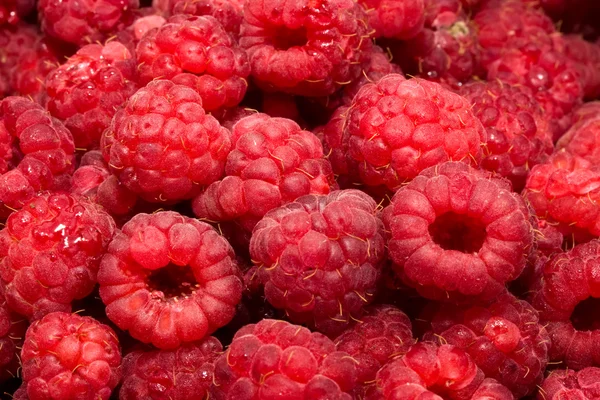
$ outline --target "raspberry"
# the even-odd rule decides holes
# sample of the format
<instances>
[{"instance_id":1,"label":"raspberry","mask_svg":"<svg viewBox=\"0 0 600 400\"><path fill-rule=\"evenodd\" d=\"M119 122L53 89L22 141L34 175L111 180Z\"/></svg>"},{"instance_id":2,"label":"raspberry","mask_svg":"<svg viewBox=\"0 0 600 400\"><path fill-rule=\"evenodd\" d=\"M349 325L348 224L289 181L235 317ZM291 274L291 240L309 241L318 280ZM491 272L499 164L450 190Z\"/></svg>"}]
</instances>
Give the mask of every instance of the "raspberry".
<instances>
[{"instance_id":1,"label":"raspberry","mask_svg":"<svg viewBox=\"0 0 600 400\"><path fill-rule=\"evenodd\" d=\"M595 119L600 111L600 101L592 101L584 103L575 109L573 111L571 117L571 129L575 125L584 123L590 119Z\"/></svg>"},{"instance_id":2,"label":"raspberry","mask_svg":"<svg viewBox=\"0 0 600 400\"><path fill-rule=\"evenodd\" d=\"M242 15L244 0L166 0L169 10L172 15L179 14L186 14L198 16L209 15L215 18L223 27L226 31L237 37L239 34L241 24L243 19Z\"/></svg>"},{"instance_id":3,"label":"raspberry","mask_svg":"<svg viewBox=\"0 0 600 400\"><path fill-rule=\"evenodd\" d=\"M125 45L132 54L136 54L136 47L145 34L155 28L159 28L168 21L160 15L148 14L150 15L143 15L138 18L129 26L123 30L119 31L116 35L116 40Z\"/></svg>"},{"instance_id":4,"label":"raspberry","mask_svg":"<svg viewBox=\"0 0 600 400\"><path fill-rule=\"evenodd\" d=\"M12 72L15 65L17 65L19 58L24 51L34 46L36 42L39 38L39 34L34 27L24 24L19 24L15 26L5 27L0 26L0 99L5 96L13 93L12 84Z\"/></svg>"},{"instance_id":5,"label":"raspberry","mask_svg":"<svg viewBox=\"0 0 600 400\"><path fill-rule=\"evenodd\" d=\"M600 46L585 40L580 36L576 35L570 35L558 36L555 36L555 43L559 51L565 54L569 60L573 63L579 74L582 80L585 97L589 99L596 99L600 94Z\"/></svg>"},{"instance_id":6,"label":"raspberry","mask_svg":"<svg viewBox=\"0 0 600 400\"><path fill-rule=\"evenodd\" d=\"M0 6L0 27L4 24L14 24L18 23L21 19L28 16L35 7L35 0L4 0Z\"/></svg>"},{"instance_id":7,"label":"raspberry","mask_svg":"<svg viewBox=\"0 0 600 400\"><path fill-rule=\"evenodd\" d=\"M351 0L286 0L274 3L266 0L245 1L244 14L241 30L240 45L247 50L253 78L257 85L267 91L280 91L292 94L313 97L331 95L338 89L359 77L361 70L361 65L368 55L372 45L366 16L361 6Z\"/></svg>"},{"instance_id":8,"label":"raspberry","mask_svg":"<svg viewBox=\"0 0 600 400\"><path fill-rule=\"evenodd\" d=\"M352 400L348 393L355 386L356 372L355 363L348 354L336 351L334 343L322 334L312 333L307 329L281 320L264 319L256 324L247 325L238 331L226 352L215 361L214 381L209 398L224 399L247 399L266 400L284 396L289 399L340 400Z\"/></svg>"},{"instance_id":9,"label":"raspberry","mask_svg":"<svg viewBox=\"0 0 600 400\"><path fill-rule=\"evenodd\" d=\"M209 388L213 381L214 361L224 351L221 344L215 337L208 337L200 342L186 344L174 350L164 350L134 351L123 358L123 382L119 394L120 398L130 400L155 399L175 399L182 400L205 399Z\"/></svg>"},{"instance_id":10,"label":"raspberry","mask_svg":"<svg viewBox=\"0 0 600 400\"><path fill-rule=\"evenodd\" d=\"M539 390L538 399L558 400L563 399L567 400L590 399L596 398L600 392L600 368L593 367L589 367L577 371L566 369L553 370L543 382Z\"/></svg>"},{"instance_id":11,"label":"raspberry","mask_svg":"<svg viewBox=\"0 0 600 400\"><path fill-rule=\"evenodd\" d=\"M524 268L527 257L533 246L533 231L528 210L520 196L510 191L508 183L495 178L484 171L475 170L462 163L448 162L425 170L411 182L396 192L391 204L384 210L384 222L390 233L388 248L396 273L426 298L447 299L476 296L490 299L504 289L504 284L517 278Z\"/></svg>"},{"instance_id":12,"label":"raspberry","mask_svg":"<svg viewBox=\"0 0 600 400\"><path fill-rule=\"evenodd\" d=\"M197 16L177 15L168 19L167 23L156 29L149 31L141 40L137 46L137 58L141 84L145 84L157 78L173 80L175 83L188 85L200 93L205 110L212 111L224 107L233 107L240 103L244 96L248 85L246 79L250 72L247 57L244 51L240 49L235 41L224 29L216 19L210 16Z\"/></svg>"},{"instance_id":13,"label":"raspberry","mask_svg":"<svg viewBox=\"0 0 600 400\"><path fill-rule=\"evenodd\" d=\"M487 377L493 378L510 389L516 398L521 398L533 392L537 385L541 383L548 359L549 337L544 327L539 323L538 314L532 306L525 301L517 299L511 294L505 293L496 298L490 306L475 306L460 308L448 305L439 305L431 319L431 332L424 337L453 345L466 351Z\"/></svg>"},{"instance_id":14,"label":"raspberry","mask_svg":"<svg viewBox=\"0 0 600 400\"><path fill-rule=\"evenodd\" d=\"M546 162L553 150L552 133L548 122L544 116L542 109L530 90L525 87L494 81L492 82L475 82L464 85L458 92L473 104L473 112L487 130L487 141L484 150L484 158L481 164L483 168L496 173L511 180L514 190L519 192L523 189L527 175L532 166Z\"/></svg>"},{"instance_id":15,"label":"raspberry","mask_svg":"<svg viewBox=\"0 0 600 400\"><path fill-rule=\"evenodd\" d=\"M335 184L329 162L324 159L321 144L316 136L310 132L302 130L295 122L281 118L272 118L265 114L256 114L239 120L234 126L231 133L233 149L228 155L225 170L227 177L212 184L202 193L193 200L193 210L197 217L215 221L238 220L242 225L244 230L251 231L259 220L270 210L292 201L303 195L314 194L327 194Z\"/></svg>"},{"instance_id":16,"label":"raspberry","mask_svg":"<svg viewBox=\"0 0 600 400\"><path fill-rule=\"evenodd\" d=\"M230 321L240 300L242 288L233 252L228 242L215 231L210 225L176 213L163 211L152 214L139 213L123 226L122 231L115 235L101 263L98 278L101 298L106 305L106 315L120 328L128 331L132 337L145 343L150 343L161 349L174 349L185 343L199 340Z\"/></svg>"},{"instance_id":17,"label":"raspberry","mask_svg":"<svg viewBox=\"0 0 600 400\"><path fill-rule=\"evenodd\" d=\"M443 88L439 84L416 78L406 80L401 75L389 74L377 83L363 86L355 98L347 113L340 149L335 149L345 154L349 177L355 182L361 182L369 186L385 185L393 191L427 167L449 160L463 160L467 163L478 165L482 155L481 145L485 140L485 131L479 120L472 114L470 103L462 97ZM328 141L331 148L335 141Z\"/></svg>"},{"instance_id":18,"label":"raspberry","mask_svg":"<svg viewBox=\"0 0 600 400\"><path fill-rule=\"evenodd\" d=\"M254 228L250 244L250 254L255 264L259 265L259 273L265 285L265 297L275 308L284 309L292 321L300 323L309 322L322 332L329 335L339 334L354 319L360 318L364 306L372 300L385 256L385 247L382 222L379 218L378 206L372 198L358 190L333 191L328 195L312 195L300 197L295 201L269 212Z\"/></svg>"},{"instance_id":19,"label":"raspberry","mask_svg":"<svg viewBox=\"0 0 600 400\"><path fill-rule=\"evenodd\" d=\"M73 134L77 148L92 149L98 147L101 134L108 127L116 109L121 106L136 89L135 77L136 69L135 60L129 51L120 42L112 41L105 45L93 44L85 46L65 63L50 73L46 79L47 102L46 106L52 115L64 121L66 126Z\"/></svg>"},{"instance_id":20,"label":"raspberry","mask_svg":"<svg viewBox=\"0 0 600 400\"><path fill-rule=\"evenodd\" d=\"M0 288L0 383L17 375L18 369L20 366L18 356L19 349L21 348L27 326L26 321L23 317L11 311L6 303L6 300Z\"/></svg>"},{"instance_id":21,"label":"raspberry","mask_svg":"<svg viewBox=\"0 0 600 400\"><path fill-rule=\"evenodd\" d=\"M111 328L98 322L92 318L59 312L54 312L33 323L27 331L21 355L23 381L28 386L26 390L29 400L58 400L95 399L108 400L112 391L119 382L121 356L118 339Z\"/></svg>"},{"instance_id":22,"label":"raspberry","mask_svg":"<svg viewBox=\"0 0 600 400\"><path fill-rule=\"evenodd\" d=\"M58 0L39 0L38 5L38 12L42 30L47 34L63 41L81 46L97 42L103 42L116 32L131 24L134 18L134 13L139 7L139 0L111 0L79 1L75 2Z\"/></svg>"},{"instance_id":23,"label":"raspberry","mask_svg":"<svg viewBox=\"0 0 600 400\"><path fill-rule=\"evenodd\" d=\"M219 124L215 118L205 112L200 95L189 87L175 84L167 80L156 80L136 92L116 114L110 126L102 136L102 151L112 171L129 190L150 202L162 202L171 203L192 197L200 192L203 185L209 185L223 176L226 158L232 146L229 132Z\"/></svg>"},{"instance_id":24,"label":"raspberry","mask_svg":"<svg viewBox=\"0 0 600 400\"><path fill-rule=\"evenodd\" d=\"M361 0L360 2L366 10L370 26L375 30L375 37L380 38L387 38L403 40L410 39L417 35L423 29L425 17L426 1L422 0Z\"/></svg>"},{"instance_id":25,"label":"raspberry","mask_svg":"<svg viewBox=\"0 0 600 400\"><path fill-rule=\"evenodd\" d=\"M582 158L594 165L599 163L600 149L600 118L595 117L593 118L587 118L581 122L575 123L559 140L556 145L557 149L563 149L574 156Z\"/></svg>"}]
</instances>

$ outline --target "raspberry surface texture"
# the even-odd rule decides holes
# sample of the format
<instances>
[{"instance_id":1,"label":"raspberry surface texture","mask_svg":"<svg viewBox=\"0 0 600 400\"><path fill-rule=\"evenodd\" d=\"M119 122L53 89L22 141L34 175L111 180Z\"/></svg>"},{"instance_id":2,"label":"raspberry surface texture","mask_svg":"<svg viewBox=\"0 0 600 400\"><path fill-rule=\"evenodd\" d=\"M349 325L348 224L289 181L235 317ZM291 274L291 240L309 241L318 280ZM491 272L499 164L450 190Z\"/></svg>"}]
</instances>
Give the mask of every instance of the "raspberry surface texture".
<instances>
[{"instance_id":1,"label":"raspberry surface texture","mask_svg":"<svg viewBox=\"0 0 600 400\"><path fill-rule=\"evenodd\" d=\"M27 24L22 23L14 26L0 26L0 98L8 95L13 94L12 83L12 70L17 63L22 53L33 46L40 36L37 30L33 27Z\"/></svg>"},{"instance_id":2,"label":"raspberry surface texture","mask_svg":"<svg viewBox=\"0 0 600 400\"><path fill-rule=\"evenodd\" d=\"M593 165L599 164L600 157L600 118L594 117L590 117L574 124L559 140L556 145L557 149L564 149L569 153L575 156L580 157L588 161Z\"/></svg>"},{"instance_id":3,"label":"raspberry surface texture","mask_svg":"<svg viewBox=\"0 0 600 400\"><path fill-rule=\"evenodd\" d=\"M217 19L226 31L237 37L239 34L240 28L243 18L243 12L244 0L195 0L191 1L187 0L166 0L169 10L171 14L186 14L200 16L205 15L209 15Z\"/></svg>"},{"instance_id":4,"label":"raspberry surface texture","mask_svg":"<svg viewBox=\"0 0 600 400\"><path fill-rule=\"evenodd\" d=\"M593 367L589 367L576 371L569 369L563 369L553 370L544 381L540 388L537 398L538 400L549 399L592 399L597 398L600 388L600 368Z\"/></svg>"},{"instance_id":5,"label":"raspberry surface texture","mask_svg":"<svg viewBox=\"0 0 600 400\"><path fill-rule=\"evenodd\" d=\"M422 31L424 25L426 5L427 1L421 0L361 0L360 2L364 7L368 16L370 26L375 30L375 37L379 37L404 40L412 38Z\"/></svg>"},{"instance_id":6,"label":"raspberry surface texture","mask_svg":"<svg viewBox=\"0 0 600 400\"><path fill-rule=\"evenodd\" d=\"M23 343L27 326L27 322L24 317L12 311L8 306L5 297L0 289L0 383L1 383L17 375L20 365L18 356Z\"/></svg>"}]
</instances>

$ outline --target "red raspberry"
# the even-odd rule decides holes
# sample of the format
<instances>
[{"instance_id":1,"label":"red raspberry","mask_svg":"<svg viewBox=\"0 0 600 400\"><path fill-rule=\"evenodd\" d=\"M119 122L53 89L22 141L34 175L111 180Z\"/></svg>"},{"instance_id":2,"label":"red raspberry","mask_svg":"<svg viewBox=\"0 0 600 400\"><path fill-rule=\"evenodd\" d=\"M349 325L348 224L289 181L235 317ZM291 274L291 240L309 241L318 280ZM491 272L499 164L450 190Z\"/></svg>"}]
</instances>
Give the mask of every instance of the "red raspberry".
<instances>
[{"instance_id":1,"label":"red raspberry","mask_svg":"<svg viewBox=\"0 0 600 400\"><path fill-rule=\"evenodd\" d=\"M484 158L481 164L483 168L496 173L511 180L514 190L519 192L523 189L527 175L532 166L546 162L553 149L552 134L549 124L532 92L525 87L494 81L492 82L476 82L465 84L458 92L473 104L473 112L487 130L487 141L484 150Z\"/></svg>"},{"instance_id":2,"label":"red raspberry","mask_svg":"<svg viewBox=\"0 0 600 400\"><path fill-rule=\"evenodd\" d=\"M544 327L539 323L538 314L532 306L525 301L517 299L508 292L496 298L490 306L474 306L459 308L449 305L439 305L431 318L431 332L425 335L425 339L436 340L453 345L466 351L487 377L493 378L510 389L517 399L532 393L541 382L548 361L549 337Z\"/></svg>"},{"instance_id":3,"label":"red raspberry","mask_svg":"<svg viewBox=\"0 0 600 400\"><path fill-rule=\"evenodd\" d=\"M168 19L167 23L156 29L149 31L141 40L137 46L137 58L141 84L145 84L155 79L168 79L180 84L184 84L194 88L201 95L205 110L212 111L224 107L233 107L240 103L244 96L248 85L246 79L250 72L246 53L238 47L236 42L224 29L216 19L210 16L199 16L177 15Z\"/></svg>"},{"instance_id":4,"label":"red raspberry","mask_svg":"<svg viewBox=\"0 0 600 400\"><path fill-rule=\"evenodd\" d=\"M121 106L136 89L135 76L135 60L129 51L120 42L112 41L105 45L95 44L85 46L65 63L50 73L46 79L47 102L46 106L50 113L63 121L73 134L77 148L88 149L97 148L102 132L108 127L116 109Z\"/></svg>"},{"instance_id":5,"label":"red raspberry","mask_svg":"<svg viewBox=\"0 0 600 400\"><path fill-rule=\"evenodd\" d=\"M448 162L425 170L410 183L396 192L391 204L384 210L384 222L390 232L388 248L396 273L426 298L447 299L476 296L491 298L504 290L504 284L517 278L522 271L533 244L533 231L528 210L520 196L510 191L508 183L458 162Z\"/></svg>"},{"instance_id":6,"label":"red raspberry","mask_svg":"<svg viewBox=\"0 0 600 400\"><path fill-rule=\"evenodd\" d=\"M125 45L132 54L136 54L136 47L146 33L155 28L159 28L165 24L167 20L161 16L153 14L146 15L142 15L138 18L129 26L116 34L116 40Z\"/></svg>"},{"instance_id":7,"label":"red raspberry","mask_svg":"<svg viewBox=\"0 0 600 400\"><path fill-rule=\"evenodd\" d=\"M338 334L362 314L364 306L372 301L385 256L385 244L378 206L372 198L358 190L333 191L328 195L312 195L300 197L295 201L269 212L254 228L250 244L250 252L253 262L259 266L259 273L265 285L265 297L275 308L284 309L293 322L309 323L325 334L332 335Z\"/></svg>"},{"instance_id":8,"label":"red raspberry","mask_svg":"<svg viewBox=\"0 0 600 400\"><path fill-rule=\"evenodd\" d=\"M231 147L230 133L218 123L214 117L204 111L202 99L198 93L189 87L175 84L167 80L158 80L152 82L132 95L121 110L117 112L110 126L102 135L102 151L112 171L129 190L150 202L164 202L171 203L192 197L200 192L203 185L208 185L217 180L223 175L226 159Z\"/></svg>"},{"instance_id":9,"label":"red raspberry","mask_svg":"<svg viewBox=\"0 0 600 400\"><path fill-rule=\"evenodd\" d=\"M485 129L471 111L471 105L467 100L435 83L415 78L406 81L401 75L389 74L377 83L363 86L355 98L347 113L340 151L345 155L349 177L355 182L361 182L369 186L385 185L393 191L427 167L449 160L463 160L467 163L478 165L482 155L481 145L485 140ZM328 141L330 147L336 141ZM339 174L343 171L335 170Z\"/></svg>"},{"instance_id":10,"label":"red raspberry","mask_svg":"<svg viewBox=\"0 0 600 400\"><path fill-rule=\"evenodd\" d=\"M130 400L163 399L191 400L207 398L209 388L213 381L214 362L223 350L221 343L215 338L210 336L201 341L183 345L174 350L164 350L134 351L123 358L123 381L119 394L119 399Z\"/></svg>"},{"instance_id":11,"label":"red raspberry","mask_svg":"<svg viewBox=\"0 0 600 400\"><path fill-rule=\"evenodd\" d=\"M329 162L324 159L321 144L316 136L310 132L302 130L295 122L281 118L272 118L265 114L256 114L242 119L235 124L231 133L233 149L228 156L225 170L227 177L212 184L193 201L193 210L197 217L215 221L238 220L246 231L251 231L259 220L269 211L307 194L327 194L335 184Z\"/></svg>"},{"instance_id":12,"label":"red raspberry","mask_svg":"<svg viewBox=\"0 0 600 400\"><path fill-rule=\"evenodd\" d=\"M552 370L539 388L538 397L539 400L576 400L597 399L600 392L600 368L590 367L577 371L565 369Z\"/></svg>"},{"instance_id":13,"label":"red raspberry","mask_svg":"<svg viewBox=\"0 0 600 400\"><path fill-rule=\"evenodd\" d=\"M233 252L229 243L208 224L181 215L175 212L158 212L154 214L139 213L122 227L122 231L115 235L101 263L98 278L101 298L106 305L106 315L120 328L128 331L132 337L145 343L150 343L161 349L174 349L182 344L199 340L230 321L240 300L242 288Z\"/></svg>"},{"instance_id":14,"label":"red raspberry","mask_svg":"<svg viewBox=\"0 0 600 400\"><path fill-rule=\"evenodd\" d=\"M8 219L5 227L0 233L0 277L5 288L5 294L10 308L32 319L38 319L52 311L70 311L72 301L87 296L95 286L100 258L104 253L115 231L114 221L98 206L83 199L65 194L52 194L48 193L37 197L27 203L23 209L12 214Z\"/></svg>"},{"instance_id":15,"label":"red raspberry","mask_svg":"<svg viewBox=\"0 0 600 400\"><path fill-rule=\"evenodd\" d=\"M600 118L593 116L585 119L573 125L559 140L556 145L557 149L562 149L575 156L580 157L588 161L593 165L600 164Z\"/></svg>"},{"instance_id":16,"label":"red raspberry","mask_svg":"<svg viewBox=\"0 0 600 400\"><path fill-rule=\"evenodd\" d=\"M572 112L571 119L571 127L577 124L585 123L587 120L596 118L600 112L600 101L592 101L584 103L578 107Z\"/></svg>"},{"instance_id":17,"label":"red raspberry","mask_svg":"<svg viewBox=\"0 0 600 400\"><path fill-rule=\"evenodd\" d=\"M280 320L265 319L255 324L247 325L238 331L226 352L215 363L214 383L211 388L210 399L245 399L266 400L284 396L289 399L334 400L351 400L349 393L355 385L356 373L355 362L348 354L336 351L334 343L320 333L312 333L306 328Z\"/></svg>"},{"instance_id":18,"label":"red raspberry","mask_svg":"<svg viewBox=\"0 0 600 400\"><path fill-rule=\"evenodd\" d=\"M22 345L27 325L26 319L10 310L1 289L0 290L0 383L13 377L18 376L18 370L20 366L18 355Z\"/></svg>"},{"instance_id":19,"label":"red raspberry","mask_svg":"<svg viewBox=\"0 0 600 400\"><path fill-rule=\"evenodd\" d=\"M0 4L0 27L4 24L14 24L18 23L21 19L28 16L35 8L35 0L3 0L2 4Z\"/></svg>"},{"instance_id":20,"label":"red raspberry","mask_svg":"<svg viewBox=\"0 0 600 400\"><path fill-rule=\"evenodd\" d=\"M209 15L217 19L226 31L237 37L239 34L240 28L243 18L242 13L245 0L163 0L164 3L168 3L166 6L168 12L172 15L181 14L185 14L198 16ZM157 4L157 0L153 1Z\"/></svg>"},{"instance_id":21,"label":"red raspberry","mask_svg":"<svg viewBox=\"0 0 600 400\"><path fill-rule=\"evenodd\" d=\"M367 18L361 6L352 0L286 0L274 3L266 0L245 1L243 24L242 22L240 45L247 50L253 77L256 84L267 91L280 91L303 96L327 96L360 76L362 62L367 58L372 45Z\"/></svg>"},{"instance_id":22,"label":"red raspberry","mask_svg":"<svg viewBox=\"0 0 600 400\"><path fill-rule=\"evenodd\" d=\"M568 59L572 62L579 73L582 81L585 97L589 99L594 99L600 96L600 47L598 44L586 41L583 37L576 35L556 35L554 38L557 49L566 55Z\"/></svg>"},{"instance_id":23,"label":"red raspberry","mask_svg":"<svg viewBox=\"0 0 600 400\"><path fill-rule=\"evenodd\" d=\"M21 355L23 380L27 387L27 395L30 400L70 400L89 399L108 400L112 391L120 381L120 370L121 354L117 337L111 328L98 322L92 318L59 312L54 312L33 323L27 331Z\"/></svg>"},{"instance_id":24,"label":"red raspberry","mask_svg":"<svg viewBox=\"0 0 600 400\"><path fill-rule=\"evenodd\" d=\"M0 27L0 99L5 96L13 93L12 84L12 72L20 57L28 49L34 47L36 42L39 38L39 34L35 28L29 25L23 24L19 24L15 26Z\"/></svg>"},{"instance_id":25,"label":"red raspberry","mask_svg":"<svg viewBox=\"0 0 600 400\"><path fill-rule=\"evenodd\" d=\"M422 0L360 0L367 13L370 26L375 30L375 37L380 38L387 38L403 40L410 39L417 35L423 29L425 17L426 1Z\"/></svg>"},{"instance_id":26,"label":"red raspberry","mask_svg":"<svg viewBox=\"0 0 600 400\"><path fill-rule=\"evenodd\" d=\"M103 42L116 32L131 24L134 18L134 13L139 7L139 0L86 0L78 1L48 0L39 0L38 5L38 12L42 30L47 34L63 41L81 46L97 42Z\"/></svg>"}]
</instances>

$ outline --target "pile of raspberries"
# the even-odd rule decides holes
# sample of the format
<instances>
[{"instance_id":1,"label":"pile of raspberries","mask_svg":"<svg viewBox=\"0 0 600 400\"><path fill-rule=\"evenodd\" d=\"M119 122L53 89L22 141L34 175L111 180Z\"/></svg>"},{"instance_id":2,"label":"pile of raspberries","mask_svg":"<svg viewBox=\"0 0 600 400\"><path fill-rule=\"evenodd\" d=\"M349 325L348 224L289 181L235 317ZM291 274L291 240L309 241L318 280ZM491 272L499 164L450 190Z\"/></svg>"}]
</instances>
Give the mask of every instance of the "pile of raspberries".
<instances>
[{"instance_id":1,"label":"pile of raspberries","mask_svg":"<svg viewBox=\"0 0 600 400\"><path fill-rule=\"evenodd\" d=\"M596 0L0 0L0 400L600 400L600 2Z\"/></svg>"}]
</instances>

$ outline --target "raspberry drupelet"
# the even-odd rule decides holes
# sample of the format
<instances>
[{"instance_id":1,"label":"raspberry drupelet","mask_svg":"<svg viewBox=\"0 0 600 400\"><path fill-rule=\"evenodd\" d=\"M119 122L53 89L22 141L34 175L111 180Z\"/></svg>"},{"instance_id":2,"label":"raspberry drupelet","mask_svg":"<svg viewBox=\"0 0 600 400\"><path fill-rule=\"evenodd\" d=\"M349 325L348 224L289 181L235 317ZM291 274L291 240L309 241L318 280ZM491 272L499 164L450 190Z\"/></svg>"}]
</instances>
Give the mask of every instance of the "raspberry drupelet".
<instances>
[{"instance_id":1,"label":"raspberry drupelet","mask_svg":"<svg viewBox=\"0 0 600 400\"><path fill-rule=\"evenodd\" d=\"M108 127L115 112L136 89L136 63L134 58L124 45L113 40L105 45L95 44L84 46L64 64L54 70L47 76L45 81L46 91L45 104L51 114L64 122L66 127L72 132L77 147L86 150L97 148L103 131Z\"/></svg>"},{"instance_id":2,"label":"raspberry drupelet","mask_svg":"<svg viewBox=\"0 0 600 400\"><path fill-rule=\"evenodd\" d=\"M558 141L556 145L557 149L564 149L569 153L575 156L580 157L588 161L593 165L600 164L600 118L594 116L575 123L572 126Z\"/></svg>"},{"instance_id":3,"label":"raspberry drupelet","mask_svg":"<svg viewBox=\"0 0 600 400\"><path fill-rule=\"evenodd\" d=\"M18 369L20 365L18 357L24 338L27 327L27 319L9 309L1 288L0 290L0 383L13 377L18 376Z\"/></svg>"},{"instance_id":4,"label":"raspberry drupelet","mask_svg":"<svg viewBox=\"0 0 600 400\"><path fill-rule=\"evenodd\" d=\"M23 380L29 400L108 400L112 391L118 383L121 375L120 371L121 355L118 339L111 328L102 324L90 317L83 317L76 314L53 312L32 324L27 331L21 355Z\"/></svg>"},{"instance_id":5,"label":"raspberry drupelet","mask_svg":"<svg viewBox=\"0 0 600 400\"><path fill-rule=\"evenodd\" d=\"M122 366L123 380L118 397L122 400L171 399L183 400L206 399L209 387L213 383L214 361L224 351L221 343L215 337L207 337L201 341L183 345L173 350L136 350L124 357Z\"/></svg>"},{"instance_id":6,"label":"raspberry drupelet","mask_svg":"<svg viewBox=\"0 0 600 400\"><path fill-rule=\"evenodd\" d=\"M550 371L547 377L541 385L538 392L537 400L574 400L593 399L597 398L600 391L600 368L594 367L589 367L577 371L570 369L559 369Z\"/></svg>"},{"instance_id":7,"label":"raspberry drupelet","mask_svg":"<svg viewBox=\"0 0 600 400\"><path fill-rule=\"evenodd\" d=\"M534 234L528 209L520 196L510 191L510 184L483 171L474 169L463 163L449 162L426 169L407 185L398 190L382 216L389 232L388 250L395 271L408 285L415 288L423 297L441 300L458 300L468 297L491 298L504 291L504 284L517 278L524 268L529 254L533 249Z\"/></svg>"},{"instance_id":8,"label":"raspberry drupelet","mask_svg":"<svg viewBox=\"0 0 600 400\"><path fill-rule=\"evenodd\" d=\"M368 55L372 45L370 28L362 6L352 0L286 0L274 3L266 0L245 1L240 38L240 45L247 51L254 81L258 86L267 91L280 91L303 96L328 96L360 76L361 65Z\"/></svg>"},{"instance_id":9,"label":"raspberry drupelet","mask_svg":"<svg viewBox=\"0 0 600 400\"><path fill-rule=\"evenodd\" d=\"M332 192L328 195L312 195L300 197L295 201L267 213L254 229L250 243L250 252L253 262L259 266L258 274L265 287L265 297L273 307L285 310L292 321L298 323L308 323L329 336L335 336L345 329L354 319L360 319L364 306L372 301L385 257L385 242L383 234L383 225L379 217L380 211L376 202L362 191L352 189Z\"/></svg>"},{"instance_id":10,"label":"raspberry drupelet","mask_svg":"<svg viewBox=\"0 0 600 400\"><path fill-rule=\"evenodd\" d=\"M422 0L360 0L368 16L369 24L375 31L374 37L379 38L384 38L404 40L412 38L422 31L424 26L426 1Z\"/></svg>"},{"instance_id":11,"label":"raspberry drupelet","mask_svg":"<svg viewBox=\"0 0 600 400\"><path fill-rule=\"evenodd\" d=\"M214 383L211 387L210 398L219 400L230 399L248 399L265 400L277 398L284 394L287 399L342 400L351 400L350 392L355 385L356 375L355 361L346 353L336 351L334 343L320 333L312 333L306 328L280 320L264 319L256 324L246 325L236 333L231 344L224 354L215 361Z\"/></svg>"},{"instance_id":12,"label":"raspberry drupelet","mask_svg":"<svg viewBox=\"0 0 600 400\"><path fill-rule=\"evenodd\" d=\"M181 215L175 212L162 211L154 214L139 213L124 225L121 232L115 235L101 263L98 278L101 299L106 305L106 315L120 328L128 331L132 337L145 343L150 343L161 349L174 349L185 343L199 340L226 324L232 319L241 297L242 285L233 251L229 243L208 224Z\"/></svg>"},{"instance_id":13,"label":"raspberry drupelet","mask_svg":"<svg viewBox=\"0 0 600 400\"><path fill-rule=\"evenodd\" d=\"M79 197L65 194L45 193L27 202L22 210L15 212L8 218L5 228L0 231L0 277L8 304L11 309L31 319L38 319L51 311L71 311L71 301L87 296L94 287L100 261L116 229L114 220L97 205Z\"/></svg>"},{"instance_id":14,"label":"raspberry drupelet","mask_svg":"<svg viewBox=\"0 0 600 400\"><path fill-rule=\"evenodd\" d=\"M154 3L160 2L167 3L167 12L173 15L178 14L186 14L200 16L205 15L209 15L217 19L224 29L235 37L239 36L240 27L243 19L242 15L244 0L165 0L154 0Z\"/></svg>"},{"instance_id":15,"label":"raspberry drupelet","mask_svg":"<svg viewBox=\"0 0 600 400\"><path fill-rule=\"evenodd\" d=\"M150 83L130 97L123 108L117 112L111 124L102 137L102 151L112 173L116 175L126 188L149 202L171 203L190 198L200 193L202 187L220 179L224 172L226 159L231 147L230 133L212 116L205 112L201 96L195 90L183 85L178 85L168 80L158 80Z\"/></svg>"}]
</instances>

